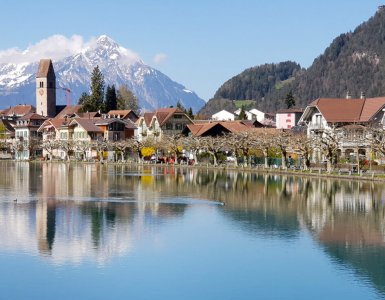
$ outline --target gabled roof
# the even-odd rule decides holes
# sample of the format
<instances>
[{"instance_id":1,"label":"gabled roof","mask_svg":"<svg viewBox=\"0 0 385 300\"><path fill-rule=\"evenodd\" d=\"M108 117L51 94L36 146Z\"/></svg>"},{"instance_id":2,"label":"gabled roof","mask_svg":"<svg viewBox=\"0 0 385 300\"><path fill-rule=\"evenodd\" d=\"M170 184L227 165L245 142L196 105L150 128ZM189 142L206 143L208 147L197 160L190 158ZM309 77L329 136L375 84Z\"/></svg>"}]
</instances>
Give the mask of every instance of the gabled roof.
<instances>
[{"instance_id":1,"label":"gabled roof","mask_svg":"<svg viewBox=\"0 0 385 300\"><path fill-rule=\"evenodd\" d=\"M75 118L70 122L69 126L74 125L74 123L76 123L88 132L103 132L103 130L94 124L95 120L96 119L89 119L79 118Z\"/></svg>"},{"instance_id":2,"label":"gabled roof","mask_svg":"<svg viewBox=\"0 0 385 300\"><path fill-rule=\"evenodd\" d=\"M152 119L155 115L155 113L151 112L149 113L144 113L143 118L145 123L147 127L150 127L150 125L152 121Z\"/></svg>"},{"instance_id":3,"label":"gabled roof","mask_svg":"<svg viewBox=\"0 0 385 300\"><path fill-rule=\"evenodd\" d=\"M65 117L66 116L71 116L71 115L79 113L80 109L81 109L81 105L76 105L72 106L66 106L60 113L55 116L55 118L60 119Z\"/></svg>"},{"instance_id":4,"label":"gabled roof","mask_svg":"<svg viewBox=\"0 0 385 300\"><path fill-rule=\"evenodd\" d=\"M36 78L47 77L49 76L47 75L51 75L55 76L54 73L54 71L51 59L41 59L39 65L37 75L36 73Z\"/></svg>"},{"instance_id":5,"label":"gabled roof","mask_svg":"<svg viewBox=\"0 0 385 300\"><path fill-rule=\"evenodd\" d=\"M134 114L137 119L138 117L134 111L132 110L110 110L107 114L107 115L112 116L118 118L124 119L128 118L129 114Z\"/></svg>"},{"instance_id":6,"label":"gabled roof","mask_svg":"<svg viewBox=\"0 0 385 300\"><path fill-rule=\"evenodd\" d=\"M233 133L238 132L246 131L250 129L250 127L246 125L241 122L235 121L213 121L215 122L211 122L196 124L189 124L186 126L193 136L200 136L204 135L210 130L215 127L222 127L225 131Z\"/></svg>"},{"instance_id":7,"label":"gabled roof","mask_svg":"<svg viewBox=\"0 0 385 300\"><path fill-rule=\"evenodd\" d=\"M13 133L15 132L14 126L12 126L12 123L8 120L4 119L0 119L0 124L3 124L4 128L5 128L6 132Z\"/></svg>"},{"instance_id":8,"label":"gabled roof","mask_svg":"<svg viewBox=\"0 0 385 300\"><path fill-rule=\"evenodd\" d=\"M160 126L161 126L166 123L167 120L177 113L181 114L185 114L184 113L181 109L177 108L161 108L157 110L156 110L155 114L158 120Z\"/></svg>"},{"instance_id":9,"label":"gabled roof","mask_svg":"<svg viewBox=\"0 0 385 300\"><path fill-rule=\"evenodd\" d=\"M385 107L385 97L377 97L379 98L355 99L333 98L320 98L309 104L305 111L303 118L309 116L311 110L315 108L320 112L328 123L360 123L369 121L379 112Z\"/></svg>"}]
</instances>

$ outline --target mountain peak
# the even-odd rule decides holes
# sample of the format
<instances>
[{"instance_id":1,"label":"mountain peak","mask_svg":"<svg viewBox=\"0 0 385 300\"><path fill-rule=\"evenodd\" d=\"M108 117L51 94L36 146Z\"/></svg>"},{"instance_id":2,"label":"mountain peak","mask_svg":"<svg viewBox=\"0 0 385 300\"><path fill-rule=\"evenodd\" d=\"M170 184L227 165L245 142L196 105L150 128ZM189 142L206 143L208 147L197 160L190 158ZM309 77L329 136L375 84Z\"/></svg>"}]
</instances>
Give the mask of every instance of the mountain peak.
<instances>
[{"instance_id":1,"label":"mountain peak","mask_svg":"<svg viewBox=\"0 0 385 300\"><path fill-rule=\"evenodd\" d=\"M119 44L113 40L113 39L106 35L100 35L96 40L96 47L102 47L108 49L112 49L119 48Z\"/></svg>"}]
</instances>

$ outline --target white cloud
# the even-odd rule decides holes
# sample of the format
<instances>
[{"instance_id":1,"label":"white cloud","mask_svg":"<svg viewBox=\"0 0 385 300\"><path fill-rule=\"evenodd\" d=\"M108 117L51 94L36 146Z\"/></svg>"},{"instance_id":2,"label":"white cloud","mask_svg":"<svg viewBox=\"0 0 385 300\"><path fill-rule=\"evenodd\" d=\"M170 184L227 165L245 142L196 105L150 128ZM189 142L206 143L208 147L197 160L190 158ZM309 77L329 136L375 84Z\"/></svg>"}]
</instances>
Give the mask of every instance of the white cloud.
<instances>
[{"instance_id":1,"label":"white cloud","mask_svg":"<svg viewBox=\"0 0 385 300\"><path fill-rule=\"evenodd\" d=\"M82 37L78 35L74 35L69 38L62 35L53 35L36 43L28 46L26 50L22 50L17 48L12 48L4 50L0 50L0 63L11 63L34 62L38 61L42 58L46 58L59 59L73 54L78 52L88 44L84 42Z\"/></svg>"},{"instance_id":2,"label":"white cloud","mask_svg":"<svg viewBox=\"0 0 385 300\"><path fill-rule=\"evenodd\" d=\"M58 60L81 52L87 49L95 47L99 39L104 37L113 42L115 42L104 35L98 38L92 37L86 42L83 37L79 35L74 35L68 38L62 35L57 34L49 37L29 46L24 50L17 48L11 48L4 50L0 50L0 63L24 63L37 62L42 58L50 58L54 60ZM119 47L122 56L120 59L127 63L131 63L140 60L139 55L131 50L121 47Z\"/></svg>"},{"instance_id":3,"label":"white cloud","mask_svg":"<svg viewBox=\"0 0 385 300\"><path fill-rule=\"evenodd\" d=\"M153 59L154 63L158 65L164 62L167 58L167 54L163 53L159 53L155 55Z\"/></svg>"}]
</instances>

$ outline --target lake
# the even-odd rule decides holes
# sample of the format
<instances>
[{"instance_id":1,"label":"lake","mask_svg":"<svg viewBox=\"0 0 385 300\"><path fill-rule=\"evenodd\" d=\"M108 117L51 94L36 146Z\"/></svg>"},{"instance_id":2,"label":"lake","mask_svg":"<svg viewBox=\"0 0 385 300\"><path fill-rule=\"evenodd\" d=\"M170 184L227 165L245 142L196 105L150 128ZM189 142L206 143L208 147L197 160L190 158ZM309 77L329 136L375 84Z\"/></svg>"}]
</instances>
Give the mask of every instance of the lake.
<instances>
[{"instance_id":1,"label":"lake","mask_svg":"<svg viewBox=\"0 0 385 300\"><path fill-rule=\"evenodd\" d=\"M364 182L271 175L231 171L167 167L148 165L141 167L117 165L9 162L1 162L0 168L0 299L338 299L385 299L385 192L383 183Z\"/></svg>"}]
</instances>

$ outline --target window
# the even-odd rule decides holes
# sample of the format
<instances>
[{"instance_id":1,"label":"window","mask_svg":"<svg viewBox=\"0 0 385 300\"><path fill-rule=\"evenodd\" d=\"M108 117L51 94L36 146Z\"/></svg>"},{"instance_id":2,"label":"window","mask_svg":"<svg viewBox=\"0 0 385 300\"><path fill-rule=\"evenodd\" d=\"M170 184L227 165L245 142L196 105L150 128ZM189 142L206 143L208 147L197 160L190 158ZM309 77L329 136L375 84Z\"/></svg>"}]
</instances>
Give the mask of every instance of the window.
<instances>
[{"instance_id":1,"label":"window","mask_svg":"<svg viewBox=\"0 0 385 300\"><path fill-rule=\"evenodd\" d=\"M173 124L171 123L166 123L166 130L172 130L173 128Z\"/></svg>"},{"instance_id":2,"label":"window","mask_svg":"<svg viewBox=\"0 0 385 300\"><path fill-rule=\"evenodd\" d=\"M174 115L174 119L181 119L182 117L182 115Z\"/></svg>"},{"instance_id":3,"label":"window","mask_svg":"<svg viewBox=\"0 0 385 300\"><path fill-rule=\"evenodd\" d=\"M290 112L288 115L287 113L287 117L291 117L291 116Z\"/></svg>"},{"instance_id":4,"label":"window","mask_svg":"<svg viewBox=\"0 0 385 300\"><path fill-rule=\"evenodd\" d=\"M175 125L175 129L178 130L182 130L183 128L183 124L178 123L176 124Z\"/></svg>"},{"instance_id":5,"label":"window","mask_svg":"<svg viewBox=\"0 0 385 300\"><path fill-rule=\"evenodd\" d=\"M44 84L42 80L40 83L40 88L43 88L44 86Z\"/></svg>"},{"instance_id":6,"label":"window","mask_svg":"<svg viewBox=\"0 0 385 300\"><path fill-rule=\"evenodd\" d=\"M286 119L286 123L291 123L291 119Z\"/></svg>"}]
</instances>

